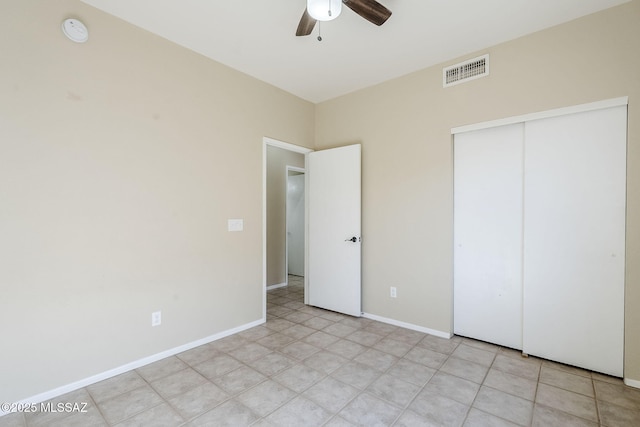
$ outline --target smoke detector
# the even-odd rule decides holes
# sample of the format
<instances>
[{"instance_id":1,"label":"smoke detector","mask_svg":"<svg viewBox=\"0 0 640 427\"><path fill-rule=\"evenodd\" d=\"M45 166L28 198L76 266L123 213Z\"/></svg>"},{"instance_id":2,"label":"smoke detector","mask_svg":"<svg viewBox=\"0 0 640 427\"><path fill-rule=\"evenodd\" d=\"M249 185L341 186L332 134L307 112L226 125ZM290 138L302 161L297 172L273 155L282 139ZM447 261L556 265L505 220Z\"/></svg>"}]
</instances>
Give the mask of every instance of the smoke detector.
<instances>
[{"instance_id":1,"label":"smoke detector","mask_svg":"<svg viewBox=\"0 0 640 427\"><path fill-rule=\"evenodd\" d=\"M88 31L85 25L80 21L76 19L70 18L63 21L62 26L62 30L65 35L71 40L77 43L85 43L88 39Z\"/></svg>"}]
</instances>

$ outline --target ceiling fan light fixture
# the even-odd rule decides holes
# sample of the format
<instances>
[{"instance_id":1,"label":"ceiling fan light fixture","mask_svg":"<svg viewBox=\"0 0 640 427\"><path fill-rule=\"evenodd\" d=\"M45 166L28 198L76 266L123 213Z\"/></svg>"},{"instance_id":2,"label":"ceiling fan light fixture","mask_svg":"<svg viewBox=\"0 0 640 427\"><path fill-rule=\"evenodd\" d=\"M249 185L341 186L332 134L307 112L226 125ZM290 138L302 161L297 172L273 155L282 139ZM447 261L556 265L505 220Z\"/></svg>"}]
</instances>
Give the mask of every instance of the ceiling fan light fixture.
<instances>
[{"instance_id":1,"label":"ceiling fan light fixture","mask_svg":"<svg viewBox=\"0 0 640 427\"><path fill-rule=\"evenodd\" d=\"M342 8L342 0L307 0L307 10L310 16L319 21L328 21L332 20L336 18L340 15Z\"/></svg>"}]
</instances>

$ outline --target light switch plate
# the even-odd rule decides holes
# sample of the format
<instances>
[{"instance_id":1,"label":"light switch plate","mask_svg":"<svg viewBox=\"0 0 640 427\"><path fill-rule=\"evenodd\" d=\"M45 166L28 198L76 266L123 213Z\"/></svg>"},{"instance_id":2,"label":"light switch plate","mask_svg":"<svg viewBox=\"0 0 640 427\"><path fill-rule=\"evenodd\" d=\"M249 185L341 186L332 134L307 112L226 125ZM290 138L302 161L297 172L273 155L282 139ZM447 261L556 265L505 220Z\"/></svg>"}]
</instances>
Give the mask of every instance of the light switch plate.
<instances>
[{"instance_id":1,"label":"light switch plate","mask_svg":"<svg viewBox=\"0 0 640 427\"><path fill-rule=\"evenodd\" d=\"M243 231L243 219L229 219L228 222L228 231Z\"/></svg>"}]
</instances>

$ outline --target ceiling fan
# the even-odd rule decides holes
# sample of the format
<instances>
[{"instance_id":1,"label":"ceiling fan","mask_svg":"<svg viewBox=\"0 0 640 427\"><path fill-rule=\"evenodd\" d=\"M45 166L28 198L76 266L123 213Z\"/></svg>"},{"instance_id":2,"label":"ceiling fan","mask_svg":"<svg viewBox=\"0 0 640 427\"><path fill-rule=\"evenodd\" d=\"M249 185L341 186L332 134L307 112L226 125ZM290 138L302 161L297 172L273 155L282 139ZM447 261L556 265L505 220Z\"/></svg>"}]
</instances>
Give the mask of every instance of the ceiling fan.
<instances>
[{"instance_id":1,"label":"ceiling fan","mask_svg":"<svg viewBox=\"0 0 640 427\"><path fill-rule=\"evenodd\" d=\"M392 12L381 4L374 0L307 0L307 6L301 18L296 32L296 36L308 36L313 30L317 21L327 21L335 19L341 12L343 3L360 16L378 26L382 25L391 16Z\"/></svg>"}]
</instances>

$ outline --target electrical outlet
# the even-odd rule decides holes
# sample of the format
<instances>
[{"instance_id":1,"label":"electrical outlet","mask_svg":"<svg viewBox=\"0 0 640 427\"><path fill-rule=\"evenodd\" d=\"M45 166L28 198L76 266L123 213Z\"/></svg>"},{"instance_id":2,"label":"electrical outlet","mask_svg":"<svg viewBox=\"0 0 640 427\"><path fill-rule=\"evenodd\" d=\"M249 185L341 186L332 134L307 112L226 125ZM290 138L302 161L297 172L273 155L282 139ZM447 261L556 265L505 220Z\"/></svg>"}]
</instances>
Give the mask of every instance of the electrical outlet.
<instances>
[{"instance_id":1,"label":"electrical outlet","mask_svg":"<svg viewBox=\"0 0 640 427\"><path fill-rule=\"evenodd\" d=\"M158 312L153 312L151 315L151 326L157 326L161 325L161 311L156 311Z\"/></svg>"},{"instance_id":2,"label":"electrical outlet","mask_svg":"<svg viewBox=\"0 0 640 427\"><path fill-rule=\"evenodd\" d=\"M396 298L397 296L397 291L396 287L390 287L390 297L392 298Z\"/></svg>"}]
</instances>

